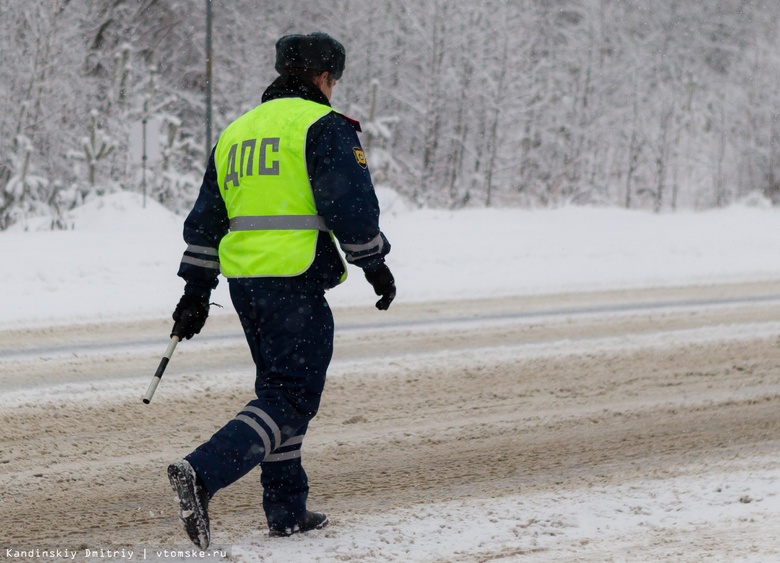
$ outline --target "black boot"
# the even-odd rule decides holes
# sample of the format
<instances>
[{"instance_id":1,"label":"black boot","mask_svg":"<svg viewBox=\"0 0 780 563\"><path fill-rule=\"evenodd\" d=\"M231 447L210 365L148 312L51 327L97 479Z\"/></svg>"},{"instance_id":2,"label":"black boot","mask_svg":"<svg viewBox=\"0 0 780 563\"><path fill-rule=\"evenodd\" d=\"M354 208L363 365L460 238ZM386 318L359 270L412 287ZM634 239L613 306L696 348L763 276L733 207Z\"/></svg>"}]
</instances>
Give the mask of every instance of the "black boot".
<instances>
[{"instance_id":1,"label":"black boot","mask_svg":"<svg viewBox=\"0 0 780 563\"><path fill-rule=\"evenodd\" d=\"M328 518L324 513L308 511L308 509L299 523L291 528L270 528L269 533L269 537L287 537L297 533L301 533L325 527L328 523Z\"/></svg>"},{"instance_id":2,"label":"black boot","mask_svg":"<svg viewBox=\"0 0 780 563\"><path fill-rule=\"evenodd\" d=\"M208 504L209 500L208 493L199 481L197 474L187 460L180 460L168 466L167 474L180 506L179 516L184 525L186 532L193 543L201 549L206 549L210 542L210 530L208 512Z\"/></svg>"}]
</instances>

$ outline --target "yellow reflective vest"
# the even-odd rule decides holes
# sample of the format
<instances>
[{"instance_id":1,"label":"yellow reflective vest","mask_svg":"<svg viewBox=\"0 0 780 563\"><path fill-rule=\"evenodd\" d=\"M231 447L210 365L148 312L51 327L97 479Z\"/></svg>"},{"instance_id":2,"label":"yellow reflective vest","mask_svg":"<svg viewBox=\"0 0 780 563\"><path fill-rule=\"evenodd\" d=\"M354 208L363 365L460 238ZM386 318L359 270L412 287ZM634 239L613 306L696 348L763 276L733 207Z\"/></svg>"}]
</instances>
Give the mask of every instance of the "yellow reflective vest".
<instances>
[{"instance_id":1,"label":"yellow reflective vest","mask_svg":"<svg viewBox=\"0 0 780 563\"><path fill-rule=\"evenodd\" d=\"M318 215L308 175L306 159L306 138L310 126L332 111L329 106L299 98L282 98L263 103L231 123L218 140L215 155L218 185L227 209L230 231L219 243L219 257L222 274L226 277L288 277L300 275L311 266L315 256L318 231L328 232L324 219ZM346 279L346 265L340 281Z\"/></svg>"}]
</instances>

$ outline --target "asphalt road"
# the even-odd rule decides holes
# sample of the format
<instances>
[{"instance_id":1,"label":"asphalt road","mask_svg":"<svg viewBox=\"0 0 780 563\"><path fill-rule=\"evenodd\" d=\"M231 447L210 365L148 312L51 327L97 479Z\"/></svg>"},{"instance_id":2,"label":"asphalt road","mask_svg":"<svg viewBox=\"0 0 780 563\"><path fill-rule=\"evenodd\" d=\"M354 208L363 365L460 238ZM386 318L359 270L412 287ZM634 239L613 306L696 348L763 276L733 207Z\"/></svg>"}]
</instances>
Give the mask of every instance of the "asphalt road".
<instances>
[{"instance_id":1,"label":"asphalt road","mask_svg":"<svg viewBox=\"0 0 780 563\"><path fill-rule=\"evenodd\" d=\"M386 313L353 309L336 310L336 353L319 414L311 425L303 452L311 483L310 505L331 514L330 534L375 512L455 500L488 499L510 495L620 484L638 479L675 478L685 473L776 454L780 430L780 282L487 299L454 302L397 304ZM150 406L140 399L165 347L170 323L165 319L119 324L83 325L0 332L0 436L1 544L11 546L186 546L164 474L167 464L201 443L251 399L253 367L236 319L225 315L212 318L201 336L181 343ZM213 541L227 543L261 527L259 477L253 473L216 496L211 505ZM509 556L495 545L479 555L484 560ZM643 542L667 541L649 531Z\"/></svg>"}]
</instances>

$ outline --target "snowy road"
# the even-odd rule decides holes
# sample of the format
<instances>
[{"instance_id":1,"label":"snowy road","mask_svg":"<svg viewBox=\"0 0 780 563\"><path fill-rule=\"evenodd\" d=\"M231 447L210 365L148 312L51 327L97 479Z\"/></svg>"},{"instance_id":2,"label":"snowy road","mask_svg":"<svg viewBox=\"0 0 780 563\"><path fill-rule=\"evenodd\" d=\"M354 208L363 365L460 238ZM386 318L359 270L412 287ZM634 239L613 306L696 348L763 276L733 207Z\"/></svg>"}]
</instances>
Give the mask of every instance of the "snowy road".
<instances>
[{"instance_id":1,"label":"snowy road","mask_svg":"<svg viewBox=\"0 0 780 563\"><path fill-rule=\"evenodd\" d=\"M442 561L531 560L536 561L771 560L780 558L775 532L780 524L778 441L780 434L780 282L528 297L394 306L388 313L338 308L336 352L320 413L311 426L304 453L312 487L310 506L330 513L332 525L324 531L287 541L267 539L261 529L259 477L255 472L216 496L211 505L213 541L237 561ZM168 320L0 332L1 399L0 490L5 491L0 522L2 548L58 547L81 551L100 549L187 548L163 473L167 464L207 438L251 398L252 366L235 318L216 315L200 338L180 344L151 405L143 405L140 399L164 349Z\"/></svg>"}]
</instances>

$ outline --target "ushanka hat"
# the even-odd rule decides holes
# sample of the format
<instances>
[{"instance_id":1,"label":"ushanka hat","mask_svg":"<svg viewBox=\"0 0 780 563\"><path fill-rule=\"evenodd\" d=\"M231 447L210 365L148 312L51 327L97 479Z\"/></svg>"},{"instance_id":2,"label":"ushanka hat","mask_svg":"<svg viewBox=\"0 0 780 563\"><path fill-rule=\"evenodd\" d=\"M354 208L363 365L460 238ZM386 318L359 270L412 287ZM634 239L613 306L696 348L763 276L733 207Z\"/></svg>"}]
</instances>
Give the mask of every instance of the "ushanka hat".
<instances>
[{"instance_id":1,"label":"ushanka hat","mask_svg":"<svg viewBox=\"0 0 780 563\"><path fill-rule=\"evenodd\" d=\"M322 71L327 71L334 79L340 79L345 67L345 50L342 44L327 34L319 31L308 35L296 34L283 36L276 42L276 58L275 69L281 73L284 68L307 68Z\"/></svg>"}]
</instances>

